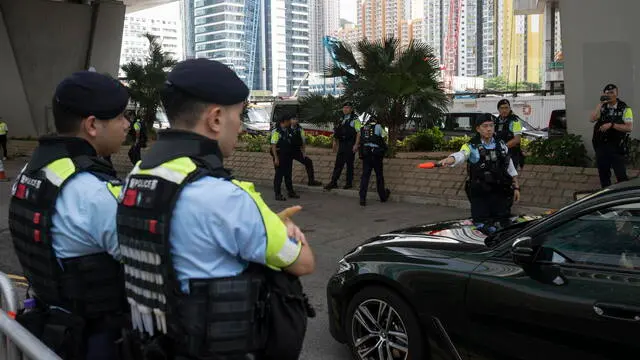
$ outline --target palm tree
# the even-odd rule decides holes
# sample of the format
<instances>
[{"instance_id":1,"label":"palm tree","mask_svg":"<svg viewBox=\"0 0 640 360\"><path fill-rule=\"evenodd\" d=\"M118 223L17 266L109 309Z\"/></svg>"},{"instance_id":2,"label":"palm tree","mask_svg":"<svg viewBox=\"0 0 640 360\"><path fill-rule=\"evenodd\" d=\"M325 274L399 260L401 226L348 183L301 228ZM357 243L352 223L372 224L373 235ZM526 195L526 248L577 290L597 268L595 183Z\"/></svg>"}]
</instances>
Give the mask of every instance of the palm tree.
<instances>
[{"instance_id":1,"label":"palm tree","mask_svg":"<svg viewBox=\"0 0 640 360\"><path fill-rule=\"evenodd\" d=\"M333 124L335 127L341 116L340 111L342 107L341 98L330 95L325 96L317 94L311 94L300 99L300 112L299 117L301 122L311 123L318 125Z\"/></svg>"},{"instance_id":2,"label":"palm tree","mask_svg":"<svg viewBox=\"0 0 640 360\"><path fill-rule=\"evenodd\" d=\"M167 79L167 73L177 62L168 53L164 52L156 36L146 33L145 36L149 42L149 53L145 60L144 64L133 62L128 63L122 66L122 70L125 72L132 101L138 105L141 111L141 116L147 129L151 129L156 119L156 112L161 102L159 92L164 85Z\"/></svg>"},{"instance_id":3,"label":"palm tree","mask_svg":"<svg viewBox=\"0 0 640 360\"><path fill-rule=\"evenodd\" d=\"M371 113L377 117L379 124L389 127L389 142L391 147L395 146L399 130L408 120L418 116L425 123L431 123L445 112L449 103L449 99L438 82L439 65L430 46L420 42L410 42L407 47L401 47L399 41L393 38L388 38L383 41L371 42L365 39L356 44L356 53L349 45L339 42L331 45L336 62L327 68L325 73L325 77L342 77L345 89L344 98L352 100L358 111Z\"/></svg>"}]
</instances>

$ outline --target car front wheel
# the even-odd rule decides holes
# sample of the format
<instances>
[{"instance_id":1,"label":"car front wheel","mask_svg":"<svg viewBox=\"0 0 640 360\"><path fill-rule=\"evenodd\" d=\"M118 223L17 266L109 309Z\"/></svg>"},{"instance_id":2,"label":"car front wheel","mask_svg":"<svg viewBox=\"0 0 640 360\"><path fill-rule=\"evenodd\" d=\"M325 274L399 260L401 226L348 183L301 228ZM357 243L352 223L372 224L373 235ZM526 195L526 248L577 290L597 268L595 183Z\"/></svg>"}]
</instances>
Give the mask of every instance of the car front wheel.
<instances>
[{"instance_id":1,"label":"car front wheel","mask_svg":"<svg viewBox=\"0 0 640 360\"><path fill-rule=\"evenodd\" d=\"M398 294L386 288L377 286L364 288L354 295L348 306L345 316L345 332L348 338L348 342L356 360L424 360L425 343L418 320L411 308Z\"/></svg>"}]
</instances>

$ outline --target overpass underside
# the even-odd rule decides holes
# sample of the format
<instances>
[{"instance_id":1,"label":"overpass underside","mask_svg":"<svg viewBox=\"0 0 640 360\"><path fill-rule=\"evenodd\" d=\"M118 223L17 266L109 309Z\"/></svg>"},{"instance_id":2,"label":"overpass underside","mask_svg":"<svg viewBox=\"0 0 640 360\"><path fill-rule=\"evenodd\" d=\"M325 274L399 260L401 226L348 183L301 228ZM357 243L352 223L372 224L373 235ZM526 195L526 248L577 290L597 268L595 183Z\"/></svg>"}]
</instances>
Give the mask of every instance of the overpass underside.
<instances>
[{"instance_id":1,"label":"overpass underside","mask_svg":"<svg viewBox=\"0 0 640 360\"><path fill-rule=\"evenodd\" d=\"M589 120L591 113L595 108L604 87L607 83L613 83L619 86L619 97L636 110L635 128L631 136L640 138L640 40L637 17L640 12L640 0L546 0L546 3L555 2L559 6L561 22L562 46L564 58L564 76L568 127L570 132L581 135L588 149L593 153L591 142L593 127ZM516 0L516 13L540 13L545 7L545 0Z\"/></svg>"},{"instance_id":2,"label":"overpass underside","mask_svg":"<svg viewBox=\"0 0 640 360\"><path fill-rule=\"evenodd\" d=\"M117 76L121 46L125 9L125 5L118 1L95 1L91 4L74 2L31 0L0 0L0 93L0 117L7 122L11 136L37 136L55 131L51 110L51 99L56 86L64 77L76 71L93 67L99 72Z\"/></svg>"}]
</instances>

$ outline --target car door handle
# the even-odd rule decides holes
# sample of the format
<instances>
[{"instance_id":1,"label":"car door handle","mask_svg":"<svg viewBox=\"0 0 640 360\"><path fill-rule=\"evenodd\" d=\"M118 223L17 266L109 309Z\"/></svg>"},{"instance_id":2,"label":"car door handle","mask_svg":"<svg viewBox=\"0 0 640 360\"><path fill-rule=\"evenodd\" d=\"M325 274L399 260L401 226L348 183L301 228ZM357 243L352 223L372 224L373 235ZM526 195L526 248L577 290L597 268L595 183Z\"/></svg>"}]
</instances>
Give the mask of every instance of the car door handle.
<instances>
[{"instance_id":1,"label":"car door handle","mask_svg":"<svg viewBox=\"0 0 640 360\"><path fill-rule=\"evenodd\" d=\"M595 313L600 316L617 320L636 322L640 322L640 307L622 304L602 303L596 303L593 307Z\"/></svg>"}]
</instances>

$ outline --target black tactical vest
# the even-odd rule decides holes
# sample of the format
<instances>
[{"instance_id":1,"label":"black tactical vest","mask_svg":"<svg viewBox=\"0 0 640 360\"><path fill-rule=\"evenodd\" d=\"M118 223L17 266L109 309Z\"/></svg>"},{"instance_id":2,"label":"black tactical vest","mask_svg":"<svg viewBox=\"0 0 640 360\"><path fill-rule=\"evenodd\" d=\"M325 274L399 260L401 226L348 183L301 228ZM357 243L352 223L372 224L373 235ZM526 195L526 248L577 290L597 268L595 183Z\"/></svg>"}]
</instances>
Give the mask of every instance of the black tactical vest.
<instances>
[{"instance_id":1,"label":"black tactical vest","mask_svg":"<svg viewBox=\"0 0 640 360\"><path fill-rule=\"evenodd\" d=\"M152 337L167 335L173 342L176 355L217 360L217 356L252 353L264 348L266 340L265 302L266 292L263 274L252 265L243 273L235 277L211 279L189 279L190 294L182 294L174 269L169 238L171 221L175 205L184 186L206 176L232 179L228 170L224 169L217 143L192 133L174 130L166 130L128 177L122 192L117 217L118 232L126 276L126 294L131 307L133 328Z\"/></svg>"},{"instance_id":2,"label":"black tactical vest","mask_svg":"<svg viewBox=\"0 0 640 360\"><path fill-rule=\"evenodd\" d=\"M505 119L497 118L495 125L496 127L496 139L500 140L506 144L515 137L515 134L510 130L510 126L512 122L519 120L517 116L512 114ZM510 154L518 154L522 151L520 145L517 146L510 149Z\"/></svg>"},{"instance_id":3,"label":"black tactical vest","mask_svg":"<svg viewBox=\"0 0 640 360\"><path fill-rule=\"evenodd\" d=\"M340 120L340 124L334 129L335 137L340 141L340 145L345 144L351 144L355 143L357 132L354 127L351 126L351 121L357 120L357 116L352 113L346 121L343 116Z\"/></svg>"},{"instance_id":4,"label":"black tactical vest","mask_svg":"<svg viewBox=\"0 0 640 360\"><path fill-rule=\"evenodd\" d=\"M360 142L363 156L370 155L383 155L386 151L386 145L383 137L375 133L375 129L378 124L374 122L369 122L361 128L361 137ZM367 144L374 144L377 146L371 146Z\"/></svg>"},{"instance_id":5,"label":"black tactical vest","mask_svg":"<svg viewBox=\"0 0 640 360\"><path fill-rule=\"evenodd\" d=\"M612 114L609 114L609 109L607 104L602 106L600 119L594 124L593 135L592 141L594 146L606 144L612 144L620 147L625 137L626 139L627 133L611 128L604 132L600 131L599 128L603 125L607 123L620 124L624 124L624 113L628 106L625 102L618 100L617 107L613 109Z\"/></svg>"},{"instance_id":6,"label":"black tactical vest","mask_svg":"<svg viewBox=\"0 0 640 360\"><path fill-rule=\"evenodd\" d=\"M470 142L470 146L478 150L480 157L479 161L475 163L469 163L468 167L469 179L472 185L481 185L486 189L501 186L510 186L512 183L512 178L508 173L510 158L507 150L503 147L504 143L500 140L496 140L496 145L494 149L487 149L483 146L479 136L477 136Z\"/></svg>"},{"instance_id":7,"label":"black tactical vest","mask_svg":"<svg viewBox=\"0 0 640 360\"><path fill-rule=\"evenodd\" d=\"M105 182L112 193L118 192L112 188L121 186L115 171L108 162L97 157L94 149L85 141L79 138L57 137L43 137L30 160L18 177L13 187L9 213L9 225L16 253L25 275L39 300L48 305L61 307L85 318L92 319L121 313L125 308L125 302L122 266L106 252L67 259L57 259L52 246L52 219L56 211L55 206L57 198L64 187L74 176L83 172L89 172Z\"/></svg>"},{"instance_id":8,"label":"black tactical vest","mask_svg":"<svg viewBox=\"0 0 640 360\"><path fill-rule=\"evenodd\" d=\"M291 152L293 148L291 136L291 133L289 129L283 129L280 127L278 127L274 130L279 133L279 138L276 144L276 148L278 152L283 153L287 153Z\"/></svg>"},{"instance_id":9,"label":"black tactical vest","mask_svg":"<svg viewBox=\"0 0 640 360\"><path fill-rule=\"evenodd\" d=\"M293 126L290 130L291 138L290 136L291 141L291 145L292 145L294 149L298 149L302 147L303 145L302 130L303 129L300 126L294 127Z\"/></svg>"}]
</instances>

